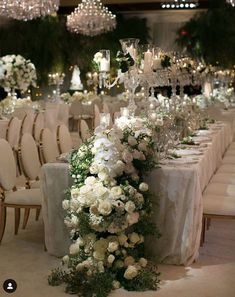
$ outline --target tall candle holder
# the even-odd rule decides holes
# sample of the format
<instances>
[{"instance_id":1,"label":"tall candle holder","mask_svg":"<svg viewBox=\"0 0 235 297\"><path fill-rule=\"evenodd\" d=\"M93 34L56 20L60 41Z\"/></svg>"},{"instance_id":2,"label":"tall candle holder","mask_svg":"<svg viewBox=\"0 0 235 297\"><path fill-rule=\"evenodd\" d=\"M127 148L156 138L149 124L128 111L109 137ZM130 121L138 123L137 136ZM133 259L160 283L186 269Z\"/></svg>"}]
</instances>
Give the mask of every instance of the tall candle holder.
<instances>
[{"instance_id":1,"label":"tall candle holder","mask_svg":"<svg viewBox=\"0 0 235 297\"><path fill-rule=\"evenodd\" d=\"M63 85L65 74L63 73L51 73L53 74L48 74L49 81L49 85L56 86L56 88L53 92L54 101L60 101L61 87L61 85Z\"/></svg>"}]
</instances>

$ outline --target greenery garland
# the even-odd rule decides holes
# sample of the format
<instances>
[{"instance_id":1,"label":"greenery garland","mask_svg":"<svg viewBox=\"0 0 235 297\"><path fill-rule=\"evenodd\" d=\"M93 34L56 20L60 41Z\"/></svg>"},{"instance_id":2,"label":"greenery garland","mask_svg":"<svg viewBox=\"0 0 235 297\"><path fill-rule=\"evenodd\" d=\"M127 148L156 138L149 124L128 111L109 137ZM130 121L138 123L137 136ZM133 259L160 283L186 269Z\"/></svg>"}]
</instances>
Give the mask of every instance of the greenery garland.
<instances>
[{"instance_id":1,"label":"greenery garland","mask_svg":"<svg viewBox=\"0 0 235 297\"><path fill-rule=\"evenodd\" d=\"M114 289L122 288L133 291L157 290L159 282L159 274L155 266L148 262L144 253L144 238L148 235L159 236L157 228L151 221L152 208L151 195L147 185L143 180L144 174L155 167L155 149L154 134L155 128L146 119L121 117L110 131L100 127L95 131L95 135L70 155L70 172L74 180L68 199L63 201L63 207L66 212L65 222L70 230L72 242L70 249L70 253L63 258L63 264L68 268L63 270L59 269L54 270L49 277L49 284L53 286L66 283L66 292L86 297L96 296L105 297Z\"/></svg>"}]
</instances>

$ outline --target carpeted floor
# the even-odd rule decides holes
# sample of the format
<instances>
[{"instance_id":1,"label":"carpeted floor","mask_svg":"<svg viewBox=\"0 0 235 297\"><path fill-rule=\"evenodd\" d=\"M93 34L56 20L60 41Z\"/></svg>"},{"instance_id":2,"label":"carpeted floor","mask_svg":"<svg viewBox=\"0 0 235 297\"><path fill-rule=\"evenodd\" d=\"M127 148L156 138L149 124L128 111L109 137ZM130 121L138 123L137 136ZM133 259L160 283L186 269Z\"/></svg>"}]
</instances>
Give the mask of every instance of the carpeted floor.
<instances>
[{"instance_id":1,"label":"carpeted floor","mask_svg":"<svg viewBox=\"0 0 235 297\"><path fill-rule=\"evenodd\" d=\"M210 229L207 233L206 242L200 252L200 256L196 263L189 267L182 267L167 265L160 265L158 270L162 272L161 277L161 286L160 291L139 293L133 292L127 292L121 289L112 293L112 297L135 297L139 296L150 297L235 297L235 221L213 221ZM16 280L18 286L17 291L9 295L16 297L56 297L69 296L64 291L64 287L50 287L47 283L47 276L52 268L56 267L60 264L59 260L47 254L43 248L43 230L42 219L38 223L34 219L35 213L31 211L30 221L26 230L20 230L18 235L14 237L13 211L8 211L7 228L0 249L0 297L9 296L3 289L2 285L5 280L10 278Z\"/></svg>"}]
</instances>

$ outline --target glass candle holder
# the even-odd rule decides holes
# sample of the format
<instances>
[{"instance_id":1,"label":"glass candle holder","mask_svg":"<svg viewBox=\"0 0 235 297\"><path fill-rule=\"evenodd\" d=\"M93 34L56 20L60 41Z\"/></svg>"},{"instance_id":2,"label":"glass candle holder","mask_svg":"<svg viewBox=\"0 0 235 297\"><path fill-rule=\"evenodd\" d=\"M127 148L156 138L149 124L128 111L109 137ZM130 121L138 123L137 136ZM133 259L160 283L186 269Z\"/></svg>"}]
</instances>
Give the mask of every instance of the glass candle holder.
<instances>
[{"instance_id":1,"label":"glass candle holder","mask_svg":"<svg viewBox=\"0 0 235 297\"><path fill-rule=\"evenodd\" d=\"M153 70L157 70L162 68L161 58L163 54L162 50L160 48L156 47L154 47L153 52L153 59L152 68Z\"/></svg>"},{"instance_id":2,"label":"glass candle holder","mask_svg":"<svg viewBox=\"0 0 235 297\"><path fill-rule=\"evenodd\" d=\"M129 109L126 107L122 107L124 108L120 108L120 110L121 116L125 117L129 117Z\"/></svg>"},{"instance_id":3,"label":"glass candle holder","mask_svg":"<svg viewBox=\"0 0 235 297\"><path fill-rule=\"evenodd\" d=\"M101 53L102 56L100 60L99 67L99 71L102 72L109 72L110 70L110 51L108 50L100 50L99 53Z\"/></svg>"},{"instance_id":4,"label":"glass candle holder","mask_svg":"<svg viewBox=\"0 0 235 297\"><path fill-rule=\"evenodd\" d=\"M121 39L119 40L121 44L122 48L122 49L124 53L125 54L129 53L134 60L136 61L137 59L138 51L138 47L139 39L133 38L128 38L124 39Z\"/></svg>"}]
</instances>

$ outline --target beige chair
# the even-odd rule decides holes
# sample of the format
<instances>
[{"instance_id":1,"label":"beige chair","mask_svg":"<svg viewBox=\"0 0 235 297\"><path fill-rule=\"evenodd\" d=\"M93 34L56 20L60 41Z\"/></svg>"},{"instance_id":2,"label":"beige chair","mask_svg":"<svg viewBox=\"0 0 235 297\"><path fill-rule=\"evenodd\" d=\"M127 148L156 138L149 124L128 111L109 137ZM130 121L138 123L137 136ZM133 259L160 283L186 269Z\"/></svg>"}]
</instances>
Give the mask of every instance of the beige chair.
<instances>
[{"instance_id":1,"label":"beige chair","mask_svg":"<svg viewBox=\"0 0 235 297\"><path fill-rule=\"evenodd\" d=\"M22 137L19 146L18 153L20 162L21 170L23 173L26 179L26 187L32 189L36 188L40 188L40 182L39 177L41 165L39 158L38 152L38 148L33 137L29 133L25 133ZM25 216L23 225L23 229L25 229L29 217L30 209L31 208L26 208L25 211ZM36 220L38 220L40 213L40 209L36 209Z\"/></svg>"},{"instance_id":2,"label":"beige chair","mask_svg":"<svg viewBox=\"0 0 235 297\"><path fill-rule=\"evenodd\" d=\"M40 136L40 154L41 162L42 164L55 161L58 156L59 156L59 153L54 135L52 133L48 128L46 128L42 130Z\"/></svg>"},{"instance_id":3,"label":"beige chair","mask_svg":"<svg viewBox=\"0 0 235 297\"><path fill-rule=\"evenodd\" d=\"M107 103L103 103L103 113L110 113L110 109L108 104Z\"/></svg>"},{"instance_id":4,"label":"beige chair","mask_svg":"<svg viewBox=\"0 0 235 297\"><path fill-rule=\"evenodd\" d=\"M95 104L94 105L94 115L95 113L94 120L94 128L98 127L100 124L100 111L99 107Z\"/></svg>"},{"instance_id":5,"label":"beige chair","mask_svg":"<svg viewBox=\"0 0 235 297\"><path fill-rule=\"evenodd\" d=\"M20 131L20 135L23 135L25 133L30 133L32 136L33 128L33 114L26 114L22 121L21 129Z\"/></svg>"},{"instance_id":6,"label":"beige chair","mask_svg":"<svg viewBox=\"0 0 235 297\"><path fill-rule=\"evenodd\" d=\"M114 120L120 117L121 116L121 112L119 111L118 111L114 113Z\"/></svg>"},{"instance_id":7,"label":"beige chair","mask_svg":"<svg viewBox=\"0 0 235 297\"><path fill-rule=\"evenodd\" d=\"M33 136L35 140L35 141L39 142L40 140L40 135L41 131L44 127L45 120L44 119L44 114L40 112L41 113L37 113L34 119L33 126Z\"/></svg>"},{"instance_id":8,"label":"beige chair","mask_svg":"<svg viewBox=\"0 0 235 297\"><path fill-rule=\"evenodd\" d=\"M21 122L18 118L14 117L12 117L9 122L6 133L6 140L8 141L12 148L17 148L19 143L20 134L21 126Z\"/></svg>"},{"instance_id":9,"label":"beige chair","mask_svg":"<svg viewBox=\"0 0 235 297\"><path fill-rule=\"evenodd\" d=\"M87 139L91 137L91 132L90 134L89 128L85 120L81 120L80 124L80 128L81 138L83 141L83 142L87 140Z\"/></svg>"},{"instance_id":10,"label":"beige chair","mask_svg":"<svg viewBox=\"0 0 235 297\"><path fill-rule=\"evenodd\" d=\"M13 117L17 117L19 120L23 120L24 116L25 118L26 112L23 108L17 108L13 111L12 115Z\"/></svg>"},{"instance_id":11,"label":"beige chair","mask_svg":"<svg viewBox=\"0 0 235 297\"><path fill-rule=\"evenodd\" d=\"M72 118L72 130L74 130L74 128L78 125L79 121L81 118L82 113L83 111L82 104L80 100L76 100L72 102L70 109L70 115L72 116L71 120Z\"/></svg>"},{"instance_id":12,"label":"beige chair","mask_svg":"<svg viewBox=\"0 0 235 297\"><path fill-rule=\"evenodd\" d=\"M28 208L41 209L41 203L42 199L40 189L32 189L16 190L15 183L16 185L16 167L13 153L11 147L7 141L3 139L0 139L0 244L4 234L6 222L7 210L6 212L7 207L11 207L15 209L15 234L18 234L19 225L20 221L20 212L21 208Z\"/></svg>"},{"instance_id":13,"label":"beige chair","mask_svg":"<svg viewBox=\"0 0 235 297\"><path fill-rule=\"evenodd\" d=\"M72 150L73 146L71 136L69 131L67 127L68 126L66 126L62 124L57 127L57 142L60 155L61 154L66 153Z\"/></svg>"}]
</instances>

